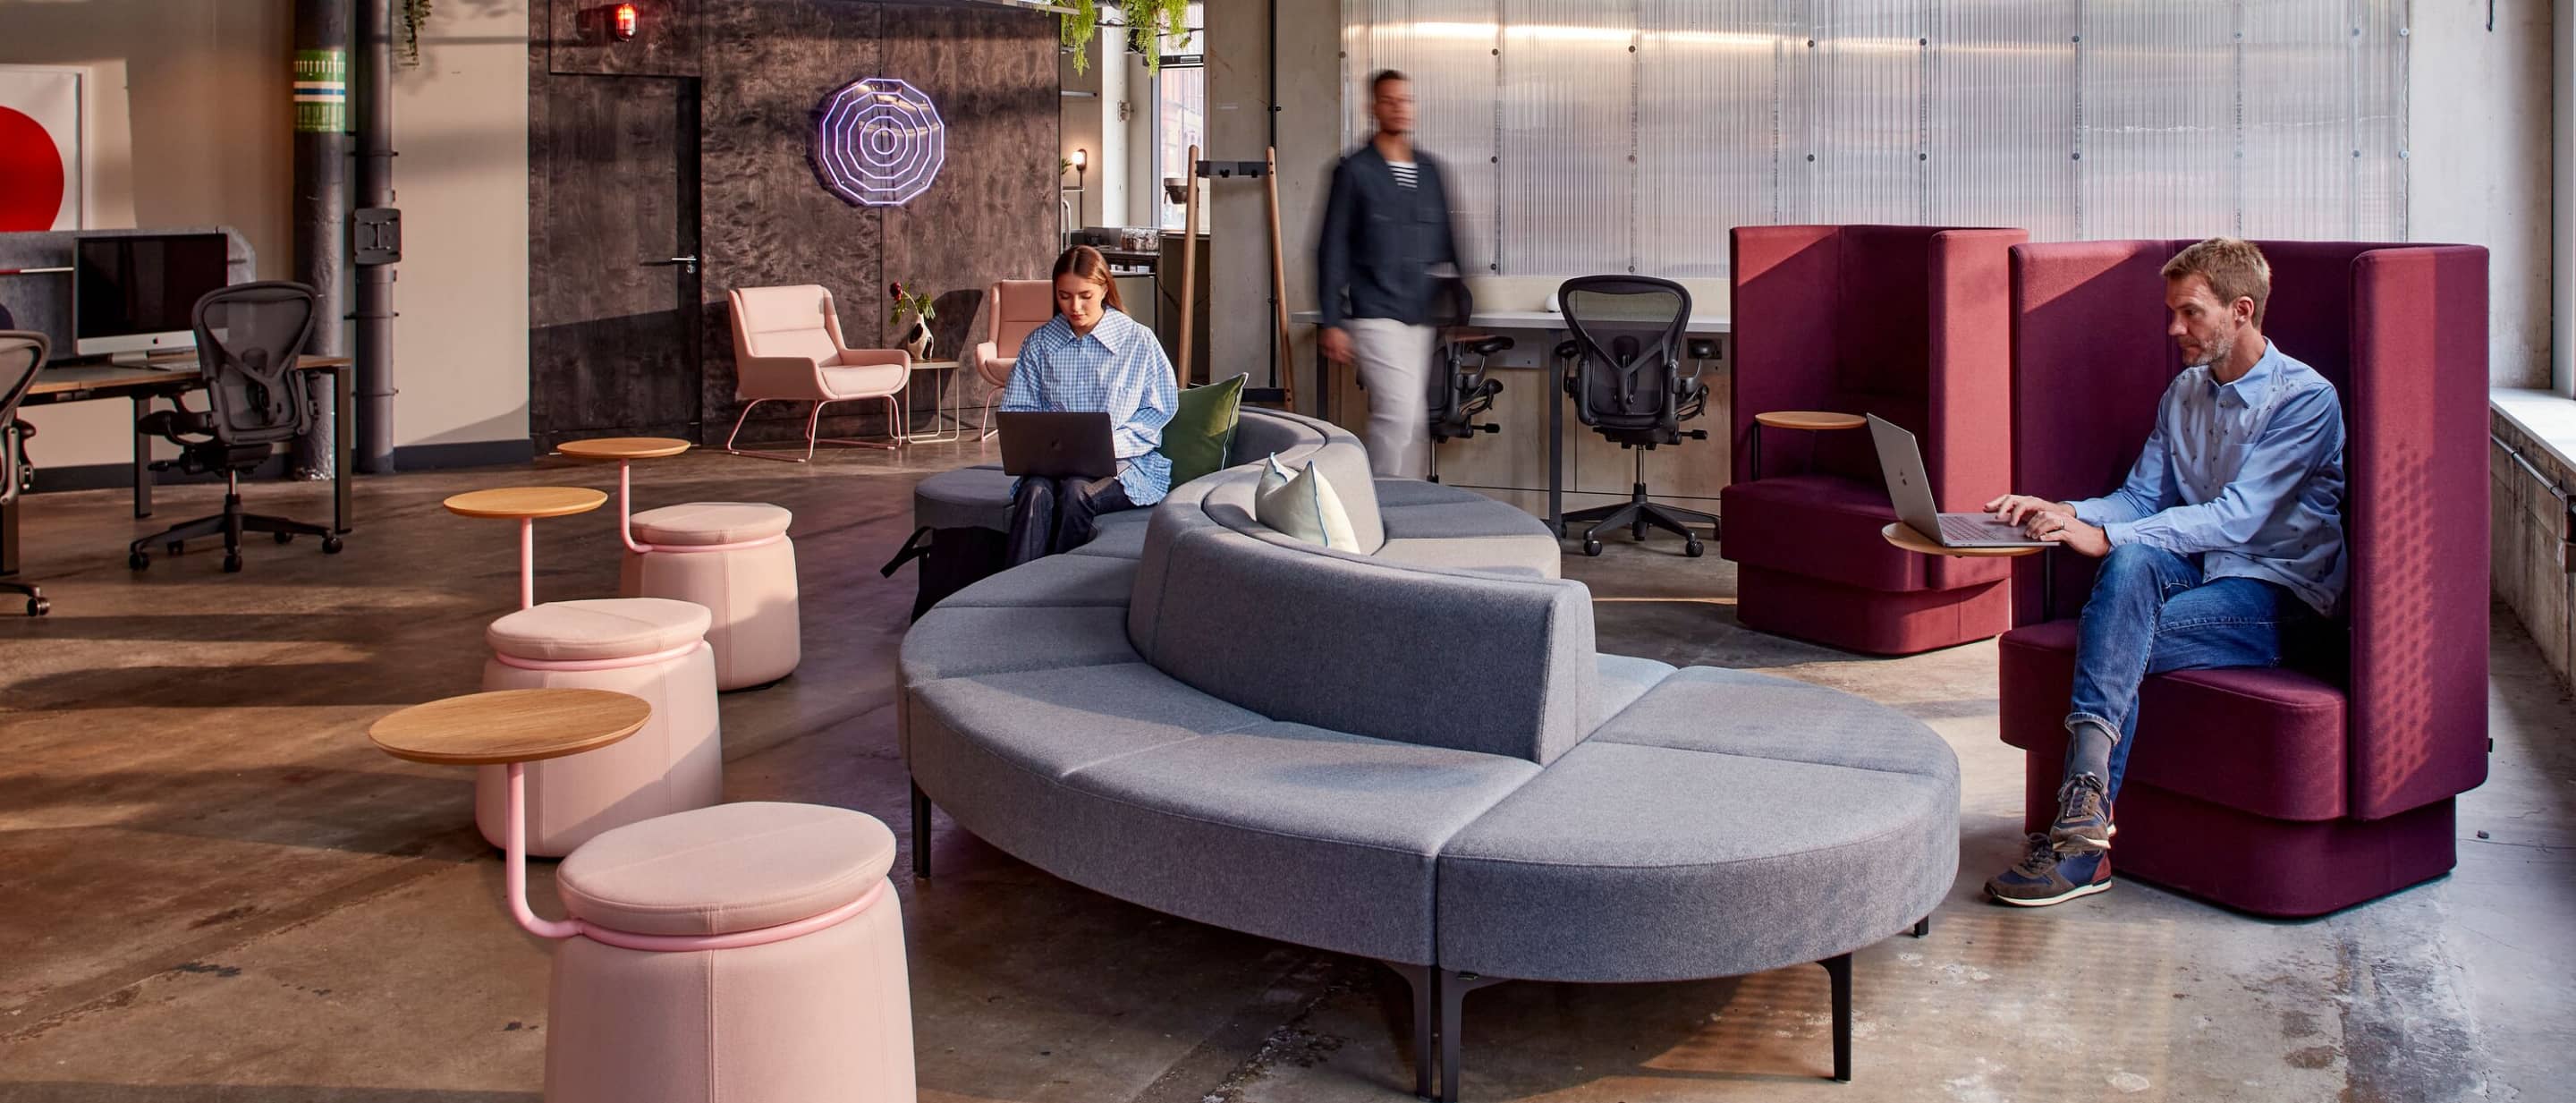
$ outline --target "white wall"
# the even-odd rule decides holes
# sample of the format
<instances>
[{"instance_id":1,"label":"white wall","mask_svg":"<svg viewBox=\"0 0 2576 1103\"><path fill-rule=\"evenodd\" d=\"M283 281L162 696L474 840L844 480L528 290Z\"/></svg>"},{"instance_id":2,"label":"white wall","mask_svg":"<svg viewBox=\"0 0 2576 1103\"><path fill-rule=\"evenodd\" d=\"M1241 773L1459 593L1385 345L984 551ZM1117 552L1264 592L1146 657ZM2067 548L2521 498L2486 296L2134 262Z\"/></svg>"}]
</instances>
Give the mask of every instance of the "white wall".
<instances>
[{"instance_id":1,"label":"white wall","mask_svg":"<svg viewBox=\"0 0 2576 1103\"><path fill-rule=\"evenodd\" d=\"M1130 82L1131 64L1127 62L1114 34L1106 34L1091 47L1090 58L1094 71L1100 75L1100 142L1088 181L1096 199L1093 225L1128 225L1128 197L1130 177L1125 168L1130 151L1130 127L1119 118L1120 105L1135 94Z\"/></svg>"},{"instance_id":2,"label":"white wall","mask_svg":"<svg viewBox=\"0 0 2576 1103\"><path fill-rule=\"evenodd\" d=\"M2551 33L2553 65L2553 211L2554 217L2551 361L2555 389L2562 395L2576 396L2576 0L2555 0Z\"/></svg>"},{"instance_id":3,"label":"white wall","mask_svg":"<svg viewBox=\"0 0 2576 1103\"><path fill-rule=\"evenodd\" d=\"M1288 309L1292 313L1315 308L1313 257L1329 175L1340 155L1340 5L1338 0L1279 0L1278 176ZM1210 210L1210 371L1215 377L1246 370L1264 385L1269 365L1271 268L1265 191L1258 183L1239 180L1208 182L1204 196ZM1265 52L1268 33L1260 4L1212 6L1206 19L1209 160L1260 160L1268 141L1269 109ZM1300 407L1313 409L1314 353L1311 326L1293 325Z\"/></svg>"},{"instance_id":4,"label":"white wall","mask_svg":"<svg viewBox=\"0 0 2576 1103\"><path fill-rule=\"evenodd\" d=\"M405 223L405 260L396 268L394 344L395 446L522 440L528 436L528 0L438 4L422 40L422 66L396 72L393 108L396 198Z\"/></svg>"},{"instance_id":5,"label":"white wall","mask_svg":"<svg viewBox=\"0 0 2576 1103\"><path fill-rule=\"evenodd\" d=\"M422 67L397 71L394 103L397 203L404 211L406 259L396 268L395 445L520 439L527 436L527 0L439 4L422 40ZM33 5L0 0L0 63L94 66L91 162L99 227L226 224L241 231L257 254L259 278L291 278L293 163L289 85L293 22L290 0L111 0ZM26 411L43 435L35 457L48 468L125 463L131 458L131 406L120 401L67 404Z\"/></svg>"},{"instance_id":6,"label":"white wall","mask_svg":"<svg viewBox=\"0 0 2576 1103\"><path fill-rule=\"evenodd\" d=\"M258 278L291 278L292 145L289 88L292 20L289 0L97 0L63 5L0 2L0 63L87 67L89 229L226 224L241 232L257 256ZM46 468L130 462L133 414L129 402L68 403L23 411L42 435L32 454Z\"/></svg>"},{"instance_id":7,"label":"white wall","mask_svg":"<svg viewBox=\"0 0 2576 1103\"><path fill-rule=\"evenodd\" d=\"M2552 356L2554 200L2552 190L2554 83L2552 4L2507 1L2494 5L2495 30L2487 31L2487 0L2414 0L2410 68L2411 143L2408 226L2410 239L2483 245L2490 250L2490 378L2496 386L2547 387Z\"/></svg>"},{"instance_id":8,"label":"white wall","mask_svg":"<svg viewBox=\"0 0 2576 1103\"><path fill-rule=\"evenodd\" d=\"M1102 66L1094 63L1078 74L1074 69L1070 52L1060 54L1060 82L1063 91L1090 93L1085 96L1066 96L1061 101L1059 158L1069 160L1076 149L1086 150L1090 159L1089 170L1079 176L1069 171L1062 175L1061 185L1068 187L1080 180L1085 190L1076 200L1075 218L1067 230L1099 224L1100 203L1098 182L1105 152L1102 136Z\"/></svg>"}]
</instances>

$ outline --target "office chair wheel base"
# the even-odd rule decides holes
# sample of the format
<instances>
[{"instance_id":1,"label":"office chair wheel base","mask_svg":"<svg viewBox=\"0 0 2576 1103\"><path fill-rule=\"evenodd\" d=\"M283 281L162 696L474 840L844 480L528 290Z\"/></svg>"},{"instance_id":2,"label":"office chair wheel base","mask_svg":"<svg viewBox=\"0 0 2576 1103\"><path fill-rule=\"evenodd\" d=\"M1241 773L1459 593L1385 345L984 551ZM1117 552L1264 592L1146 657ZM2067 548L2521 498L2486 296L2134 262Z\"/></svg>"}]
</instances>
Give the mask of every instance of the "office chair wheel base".
<instances>
[{"instance_id":1,"label":"office chair wheel base","mask_svg":"<svg viewBox=\"0 0 2576 1103\"><path fill-rule=\"evenodd\" d=\"M41 617L49 614L51 607L50 601L43 598L30 598L27 603L27 609L29 617Z\"/></svg>"},{"instance_id":2,"label":"office chair wheel base","mask_svg":"<svg viewBox=\"0 0 2576 1103\"><path fill-rule=\"evenodd\" d=\"M1595 557L1601 555L1603 551L1603 543L1597 539L1585 539L1583 547L1585 555Z\"/></svg>"},{"instance_id":3,"label":"office chair wheel base","mask_svg":"<svg viewBox=\"0 0 2576 1103\"><path fill-rule=\"evenodd\" d=\"M325 536L321 546L325 554L339 554L343 549L344 543L339 536Z\"/></svg>"},{"instance_id":4,"label":"office chair wheel base","mask_svg":"<svg viewBox=\"0 0 2576 1103\"><path fill-rule=\"evenodd\" d=\"M140 551L132 551L129 555L128 564L130 569L138 571L146 569L150 565L150 560L147 554Z\"/></svg>"},{"instance_id":5,"label":"office chair wheel base","mask_svg":"<svg viewBox=\"0 0 2576 1103\"><path fill-rule=\"evenodd\" d=\"M282 532L273 533L273 538L275 543L281 545L290 544L294 537L294 533Z\"/></svg>"},{"instance_id":6,"label":"office chair wheel base","mask_svg":"<svg viewBox=\"0 0 2576 1103\"><path fill-rule=\"evenodd\" d=\"M1703 557L1704 547L1701 541L1694 539L1685 544L1685 556L1693 558Z\"/></svg>"},{"instance_id":7,"label":"office chair wheel base","mask_svg":"<svg viewBox=\"0 0 2576 1103\"><path fill-rule=\"evenodd\" d=\"M225 573L239 573L243 568L243 562L239 554L227 554L221 567Z\"/></svg>"},{"instance_id":8,"label":"office chair wheel base","mask_svg":"<svg viewBox=\"0 0 2576 1103\"><path fill-rule=\"evenodd\" d=\"M1640 543L1646 541L1649 526L1646 522L1640 521L1632 525L1632 539Z\"/></svg>"}]
</instances>

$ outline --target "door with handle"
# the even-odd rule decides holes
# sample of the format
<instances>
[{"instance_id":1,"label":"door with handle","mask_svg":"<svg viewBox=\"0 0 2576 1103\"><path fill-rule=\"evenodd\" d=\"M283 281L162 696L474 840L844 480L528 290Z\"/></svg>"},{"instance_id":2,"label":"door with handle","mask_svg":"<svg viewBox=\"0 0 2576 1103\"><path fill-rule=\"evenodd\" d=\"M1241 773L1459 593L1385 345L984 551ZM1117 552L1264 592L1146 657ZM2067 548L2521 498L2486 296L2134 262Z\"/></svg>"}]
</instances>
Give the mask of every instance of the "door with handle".
<instances>
[{"instance_id":1,"label":"door with handle","mask_svg":"<svg viewBox=\"0 0 2576 1103\"><path fill-rule=\"evenodd\" d=\"M532 205L530 430L541 453L563 440L612 435L648 435L700 440L703 380L696 81L680 78L551 74L547 78L540 200Z\"/></svg>"}]
</instances>

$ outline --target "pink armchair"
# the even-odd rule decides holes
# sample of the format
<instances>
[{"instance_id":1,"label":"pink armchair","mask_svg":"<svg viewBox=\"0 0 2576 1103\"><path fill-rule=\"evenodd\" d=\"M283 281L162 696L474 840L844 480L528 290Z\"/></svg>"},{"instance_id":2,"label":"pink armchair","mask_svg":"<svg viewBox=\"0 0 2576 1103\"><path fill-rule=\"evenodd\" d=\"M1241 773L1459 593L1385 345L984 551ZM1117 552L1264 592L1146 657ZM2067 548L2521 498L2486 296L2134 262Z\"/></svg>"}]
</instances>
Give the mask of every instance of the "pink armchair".
<instances>
[{"instance_id":1,"label":"pink armchair","mask_svg":"<svg viewBox=\"0 0 2576 1103\"><path fill-rule=\"evenodd\" d=\"M985 402L984 437L992 436L991 412L1013 369L1023 339L1050 320L1054 313L1050 280L1005 280L994 283L987 294L988 339L976 346L975 362L978 373L989 386Z\"/></svg>"},{"instance_id":2,"label":"pink armchair","mask_svg":"<svg viewBox=\"0 0 2576 1103\"><path fill-rule=\"evenodd\" d=\"M852 349L844 340L830 291L818 285L730 289L728 293L737 373L737 397L746 402L725 447L731 454L804 462L810 460L818 443L894 449L901 447L905 433L905 412L898 399L912 374L910 356L901 349ZM734 444L749 413L762 401L813 401L805 432L807 450L801 459L789 454L737 450ZM878 399L886 403L889 437L883 441L836 439L817 441L817 427L825 406L832 402Z\"/></svg>"}]
</instances>

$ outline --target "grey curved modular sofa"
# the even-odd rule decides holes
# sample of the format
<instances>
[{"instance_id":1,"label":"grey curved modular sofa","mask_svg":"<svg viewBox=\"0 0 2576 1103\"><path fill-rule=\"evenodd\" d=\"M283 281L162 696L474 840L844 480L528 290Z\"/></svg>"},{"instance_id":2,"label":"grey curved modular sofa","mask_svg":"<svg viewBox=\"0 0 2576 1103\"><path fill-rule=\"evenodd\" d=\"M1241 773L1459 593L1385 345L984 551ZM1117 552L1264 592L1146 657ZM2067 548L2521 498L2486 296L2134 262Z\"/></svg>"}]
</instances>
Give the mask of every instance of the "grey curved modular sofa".
<instances>
[{"instance_id":1,"label":"grey curved modular sofa","mask_svg":"<svg viewBox=\"0 0 2576 1103\"><path fill-rule=\"evenodd\" d=\"M1250 513L1257 468L1240 466L1185 485L1078 551L1009 570L954 594L914 624L902 648L901 748L915 780L915 871L928 877L928 800L992 845L1072 882L1157 910L1265 937L1387 961L1414 984L1416 1093L1431 1093L1429 1051L1441 1051L1443 1099L1457 1098L1460 1005L1466 991L1503 979L1611 982L1705 978L1818 961L1833 976L1836 1078L1849 1078L1849 953L1928 917L1956 875L1958 770L1949 748L1919 722L1849 695L1785 679L1596 654L1588 590L1556 577L1557 545L1540 522L1506 505L1435 484L1369 480L1358 440L1319 421L1248 411L1236 454L1322 463L1376 554L1331 552L1266 530Z\"/></svg>"}]
</instances>

